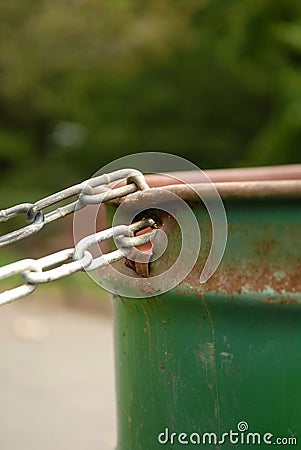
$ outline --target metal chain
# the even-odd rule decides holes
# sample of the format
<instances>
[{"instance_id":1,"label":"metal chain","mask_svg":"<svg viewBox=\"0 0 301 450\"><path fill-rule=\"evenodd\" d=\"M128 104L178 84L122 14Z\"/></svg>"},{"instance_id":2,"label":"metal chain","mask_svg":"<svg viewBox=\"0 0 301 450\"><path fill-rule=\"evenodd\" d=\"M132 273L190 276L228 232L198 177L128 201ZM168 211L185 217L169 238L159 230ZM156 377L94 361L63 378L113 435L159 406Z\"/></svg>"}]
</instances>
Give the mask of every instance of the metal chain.
<instances>
[{"instance_id":1,"label":"metal chain","mask_svg":"<svg viewBox=\"0 0 301 450\"><path fill-rule=\"evenodd\" d=\"M0 268L0 280L19 274L25 279L26 283L16 287L0 293L0 306L30 294L41 284L46 283L63 278L79 271L93 271L127 256L133 247L150 242L156 232L154 219L145 219L133 224L127 225L119 225L82 238L74 248L65 249L37 259L24 259L7 265ZM0 211L0 222L5 221L24 213L30 224L0 237L0 247L4 246L28 237L38 232L47 224L76 211L88 205L99 204L113 199L120 198L140 190L144 190L149 188L142 173L133 169L123 169L108 174L104 174L90 179L44 198L33 203L23 203ZM94 258L88 248L111 238L114 238L117 249L109 253ZM74 201L45 214L43 210L74 196L78 197ZM122 180L127 180L127 185L120 187L112 188L111 184ZM154 230L135 237L136 232L150 227Z\"/></svg>"},{"instance_id":2,"label":"metal chain","mask_svg":"<svg viewBox=\"0 0 301 450\"><path fill-rule=\"evenodd\" d=\"M82 208L88 205L98 204L133 193L139 190L149 189L142 173L134 169L121 169L109 174L105 174L92 178L81 183L70 187L37 201L33 204L29 203L20 204L0 211L0 222L8 220L18 215L25 213L30 224L18 230L12 232L0 237L0 247L4 246L28 237L39 231L47 224L61 218ZM62 201L77 195L77 199L69 204L58 208L44 215L43 210ZM108 184L127 179L128 185L113 189L108 189ZM102 188L100 194L98 188Z\"/></svg>"}]
</instances>

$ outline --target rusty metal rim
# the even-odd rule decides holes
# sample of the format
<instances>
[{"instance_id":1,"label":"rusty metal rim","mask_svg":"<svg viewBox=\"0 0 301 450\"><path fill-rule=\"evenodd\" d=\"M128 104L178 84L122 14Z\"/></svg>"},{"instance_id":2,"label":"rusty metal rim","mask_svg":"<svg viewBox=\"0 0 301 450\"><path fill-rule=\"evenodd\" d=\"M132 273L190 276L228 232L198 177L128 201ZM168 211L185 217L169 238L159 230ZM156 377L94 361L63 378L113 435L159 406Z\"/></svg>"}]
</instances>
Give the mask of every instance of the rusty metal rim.
<instances>
[{"instance_id":1,"label":"rusty metal rim","mask_svg":"<svg viewBox=\"0 0 301 450\"><path fill-rule=\"evenodd\" d=\"M301 179L301 164L293 164L289 165L269 166L254 167L238 168L233 168L212 170L204 171L207 175L213 182L234 181L259 181L278 180Z\"/></svg>"},{"instance_id":2,"label":"rusty metal rim","mask_svg":"<svg viewBox=\"0 0 301 450\"><path fill-rule=\"evenodd\" d=\"M279 181L261 181L233 182L213 183L223 200L258 199L297 199L301 198L301 180L283 180ZM199 202L200 198L197 192L201 192L204 196L209 197L212 193L212 186L207 183L193 183L191 184L178 184L158 186L162 190L171 192L188 202ZM134 204L137 200L148 199L153 196L160 204L160 195L157 189L151 188L149 190L137 192L127 196L126 198L115 200L109 203L116 206L122 202L126 202L129 207L132 202Z\"/></svg>"},{"instance_id":3,"label":"rusty metal rim","mask_svg":"<svg viewBox=\"0 0 301 450\"><path fill-rule=\"evenodd\" d=\"M211 181L215 183L224 182L235 182L258 181L294 180L301 180L301 164L296 164L294 165L271 166L261 167L233 168L227 169L208 170L204 172ZM167 185L182 183L199 183L203 180L199 171L185 171L181 172L172 172L165 174L146 175L147 183L152 187L157 187Z\"/></svg>"},{"instance_id":4,"label":"rusty metal rim","mask_svg":"<svg viewBox=\"0 0 301 450\"><path fill-rule=\"evenodd\" d=\"M215 187L223 199L227 199L276 198L301 198L301 180L282 180L280 181L258 181L234 182L214 183ZM199 200L199 197L195 189L196 188L205 195L207 191L209 195L212 190L208 184L204 183L202 184L194 184L188 185L182 184L163 186L162 189L167 190L176 194L186 201L192 201Z\"/></svg>"},{"instance_id":5,"label":"rusty metal rim","mask_svg":"<svg viewBox=\"0 0 301 450\"><path fill-rule=\"evenodd\" d=\"M209 170L204 172L212 182L223 199L280 198L301 198L301 164L297 165L276 166L247 168ZM150 174L146 175L146 181L151 188L160 188L167 190L176 194L186 201L196 201L200 200L196 192L202 190L204 195L212 193L212 186L207 182L200 183L200 179L205 179L201 176L199 171L188 171L184 172L173 172L162 174ZM134 193L130 195L125 199L119 199L108 202L117 205L122 201L131 202L141 198L146 195L155 195L155 191L151 190Z\"/></svg>"}]
</instances>

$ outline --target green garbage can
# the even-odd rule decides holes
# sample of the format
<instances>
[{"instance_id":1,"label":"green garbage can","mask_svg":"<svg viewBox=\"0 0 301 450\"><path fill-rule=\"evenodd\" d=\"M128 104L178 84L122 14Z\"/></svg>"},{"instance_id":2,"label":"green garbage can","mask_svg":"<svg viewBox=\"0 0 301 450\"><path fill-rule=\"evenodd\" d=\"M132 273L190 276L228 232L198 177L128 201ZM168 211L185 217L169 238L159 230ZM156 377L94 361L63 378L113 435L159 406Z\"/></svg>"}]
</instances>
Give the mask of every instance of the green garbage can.
<instances>
[{"instance_id":1,"label":"green garbage can","mask_svg":"<svg viewBox=\"0 0 301 450\"><path fill-rule=\"evenodd\" d=\"M228 241L222 262L213 277L205 284L199 284L199 276L210 246L211 237L209 216L200 199L184 184L164 187L188 202L197 218L202 236L202 248L199 259L191 272L181 284L168 293L146 298L126 298L115 295L112 300L114 313L118 414L118 450L151 450L207 447L229 449L234 447L279 445L301 447L301 170L301 165L293 168L215 171L210 174L224 202L228 221ZM170 245L158 260L150 264L150 275L154 275L169 264L180 240L179 230L171 225L172 217L160 211L160 223L167 231ZM123 261L115 264L117 271L139 278ZM152 185L168 184L164 177L149 177ZM193 174L188 173L185 181L193 180ZM140 194L132 194L136 201ZM125 200L131 205L131 196ZM108 209L114 213L114 206Z\"/></svg>"}]
</instances>

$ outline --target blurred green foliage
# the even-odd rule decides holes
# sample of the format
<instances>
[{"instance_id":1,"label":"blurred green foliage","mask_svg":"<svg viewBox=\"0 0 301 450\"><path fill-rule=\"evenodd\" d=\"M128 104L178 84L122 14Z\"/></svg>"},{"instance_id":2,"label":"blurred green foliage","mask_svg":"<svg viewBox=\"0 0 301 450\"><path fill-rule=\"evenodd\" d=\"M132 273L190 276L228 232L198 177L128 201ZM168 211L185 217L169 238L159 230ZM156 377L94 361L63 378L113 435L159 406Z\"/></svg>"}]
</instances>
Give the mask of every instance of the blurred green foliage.
<instances>
[{"instance_id":1,"label":"blurred green foliage","mask_svg":"<svg viewBox=\"0 0 301 450\"><path fill-rule=\"evenodd\" d=\"M166 0L114 0L110 1L88 0L2 0L0 4L0 168L3 185L2 193L8 204L13 200L20 201L20 190L28 201L90 176L106 163L126 154L143 151L171 152L187 158L203 168L300 162L301 124L301 6L300 0Z\"/></svg>"}]
</instances>

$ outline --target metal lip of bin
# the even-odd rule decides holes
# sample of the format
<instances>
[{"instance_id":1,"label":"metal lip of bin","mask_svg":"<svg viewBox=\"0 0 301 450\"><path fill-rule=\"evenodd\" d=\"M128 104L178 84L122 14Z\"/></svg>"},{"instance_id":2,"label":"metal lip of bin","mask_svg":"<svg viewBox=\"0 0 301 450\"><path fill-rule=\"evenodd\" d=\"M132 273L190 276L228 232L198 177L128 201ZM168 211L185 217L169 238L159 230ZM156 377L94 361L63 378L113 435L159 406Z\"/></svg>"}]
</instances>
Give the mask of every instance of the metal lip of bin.
<instances>
[{"instance_id":1,"label":"metal lip of bin","mask_svg":"<svg viewBox=\"0 0 301 450\"><path fill-rule=\"evenodd\" d=\"M274 198L297 198L301 197L301 164L293 164L295 165L272 166L248 168L224 169L208 170L204 172L215 186L217 190L223 199ZM172 192L188 202L199 201L199 197L193 188L195 184L202 187L204 194L211 192L208 183L200 183L200 175L199 171L184 171L182 172L172 172L164 174L152 174L146 175L146 180L150 188L160 188ZM130 204L130 203L146 195L152 195L152 189L135 193L128 196L124 199L118 199L110 202L113 206L125 201Z\"/></svg>"},{"instance_id":2,"label":"metal lip of bin","mask_svg":"<svg viewBox=\"0 0 301 450\"><path fill-rule=\"evenodd\" d=\"M249 168L227 169L208 170L204 172L214 184L222 198L228 199L278 197L288 197L292 198L301 196L301 165L286 165L282 166L273 166ZM193 187L194 183L200 185L197 181L200 179L199 172L195 171L185 172L171 173L166 176L160 175L150 175L146 177L148 182L151 187L161 187L170 191L178 195L183 199L187 201L193 201L198 199L196 192L188 187L190 183ZM206 192L206 183L202 183L203 185L202 189ZM177 181L176 179L182 180L182 183ZM173 177L173 181L171 185L171 177Z\"/></svg>"}]
</instances>

